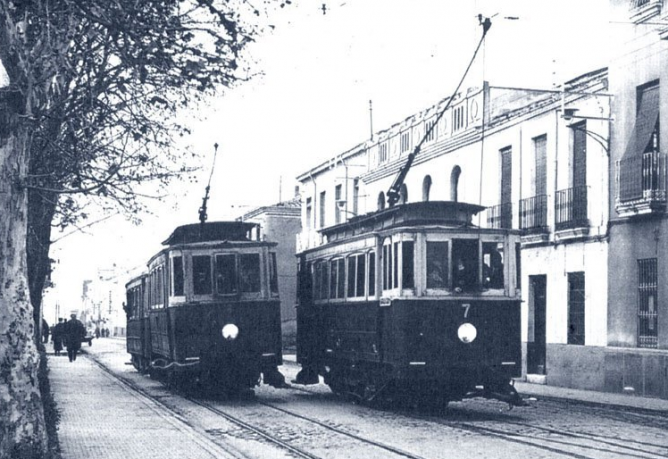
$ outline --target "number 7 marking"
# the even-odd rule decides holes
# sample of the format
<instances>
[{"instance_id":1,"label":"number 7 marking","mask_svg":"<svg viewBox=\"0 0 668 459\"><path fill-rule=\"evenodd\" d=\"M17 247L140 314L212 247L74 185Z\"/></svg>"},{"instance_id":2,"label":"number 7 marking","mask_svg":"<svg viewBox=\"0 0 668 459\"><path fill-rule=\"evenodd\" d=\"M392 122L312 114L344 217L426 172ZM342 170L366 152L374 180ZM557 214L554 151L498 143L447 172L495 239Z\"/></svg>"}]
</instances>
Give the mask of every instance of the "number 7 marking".
<instances>
[{"instance_id":1,"label":"number 7 marking","mask_svg":"<svg viewBox=\"0 0 668 459\"><path fill-rule=\"evenodd\" d=\"M464 313L464 318L468 318L469 311L471 306L471 304L467 303L463 304L462 303L462 308L466 309L465 310Z\"/></svg>"}]
</instances>

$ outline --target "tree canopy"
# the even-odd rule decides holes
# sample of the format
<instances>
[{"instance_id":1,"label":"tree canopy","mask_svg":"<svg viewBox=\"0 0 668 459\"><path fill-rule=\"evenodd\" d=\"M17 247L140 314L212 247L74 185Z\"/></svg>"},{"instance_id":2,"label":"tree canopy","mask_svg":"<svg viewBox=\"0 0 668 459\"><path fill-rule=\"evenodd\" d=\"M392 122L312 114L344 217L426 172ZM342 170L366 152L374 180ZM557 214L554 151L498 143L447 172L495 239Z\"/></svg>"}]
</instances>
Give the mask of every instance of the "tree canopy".
<instances>
[{"instance_id":1,"label":"tree canopy","mask_svg":"<svg viewBox=\"0 0 668 459\"><path fill-rule=\"evenodd\" d=\"M27 299L21 274L26 273L37 320L42 288L49 268L48 255L52 224L67 225L86 215L85 205L93 201L104 206L114 205L130 211L138 209L137 185L153 180L164 185L173 177L189 172L195 164L175 146L174 139L189 132L179 116L181 109L197 110L198 105L247 75L241 52L262 30L268 9L286 6L290 1L244 0L11 0L0 3L0 60L7 73L10 84L0 90L0 183L11 184L0 204L15 211L15 219L0 227L0 253L21 254L16 235L27 240L27 258L9 257L2 262L12 266L0 266L0 299L12 299L0 308L1 324L27 332L34 324L24 324ZM0 420L0 458L34 449L36 457L44 453L44 446L35 433L42 421L37 403L25 407L17 425L9 425ZM0 357L24 361L20 370L0 373L0 383L9 386L8 409L21 409L21 403L12 399L32 390L19 385L27 383L21 372L34 373L34 349L12 347L12 343L0 337ZM2 278L12 275L11 283ZM23 231L15 223L25 224ZM24 429L30 423L35 429Z\"/></svg>"}]
</instances>

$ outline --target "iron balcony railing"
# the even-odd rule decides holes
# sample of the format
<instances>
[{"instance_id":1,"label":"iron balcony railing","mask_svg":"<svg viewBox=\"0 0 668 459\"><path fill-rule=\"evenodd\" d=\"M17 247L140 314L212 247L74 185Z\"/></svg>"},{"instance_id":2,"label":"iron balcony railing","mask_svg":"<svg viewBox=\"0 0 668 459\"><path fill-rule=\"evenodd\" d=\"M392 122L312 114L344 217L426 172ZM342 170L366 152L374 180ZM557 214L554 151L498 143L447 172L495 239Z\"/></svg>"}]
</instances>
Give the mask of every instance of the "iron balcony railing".
<instances>
[{"instance_id":1,"label":"iron balcony railing","mask_svg":"<svg viewBox=\"0 0 668 459\"><path fill-rule=\"evenodd\" d=\"M491 228L499 228L508 229L512 228L512 203L502 203L502 204L490 207L487 210L487 226Z\"/></svg>"},{"instance_id":2,"label":"iron balcony railing","mask_svg":"<svg viewBox=\"0 0 668 459\"><path fill-rule=\"evenodd\" d=\"M625 203L633 201L665 202L667 197L666 190L666 154L658 152L651 152L634 156L617 161L618 203Z\"/></svg>"},{"instance_id":3,"label":"iron balcony railing","mask_svg":"<svg viewBox=\"0 0 668 459\"><path fill-rule=\"evenodd\" d=\"M587 186L579 186L561 190L556 192L555 201L555 225L557 230L577 228L588 226L587 209Z\"/></svg>"},{"instance_id":4,"label":"iron balcony railing","mask_svg":"<svg viewBox=\"0 0 668 459\"><path fill-rule=\"evenodd\" d=\"M655 0L631 0L631 9L634 9L641 8L651 3L651 1L657 1Z\"/></svg>"},{"instance_id":5,"label":"iron balcony railing","mask_svg":"<svg viewBox=\"0 0 668 459\"><path fill-rule=\"evenodd\" d=\"M538 195L533 197L520 200L520 228L532 232L536 232L547 231L547 195Z\"/></svg>"}]
</instances>

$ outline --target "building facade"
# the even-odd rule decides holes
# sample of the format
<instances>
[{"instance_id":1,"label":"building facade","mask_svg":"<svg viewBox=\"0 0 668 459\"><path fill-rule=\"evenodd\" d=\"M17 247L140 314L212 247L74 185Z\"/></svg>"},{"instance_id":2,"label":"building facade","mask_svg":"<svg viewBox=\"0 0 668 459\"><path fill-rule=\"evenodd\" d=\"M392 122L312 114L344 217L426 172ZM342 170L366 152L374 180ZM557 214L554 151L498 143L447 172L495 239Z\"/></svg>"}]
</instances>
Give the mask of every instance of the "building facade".
<instances>
[{"instance_id":1,"label":"building facade","mask_svg":"<svg viewBox=\"0 0 668 459\"><path fill-rule=\"evenodd\" d=\"M296 295L297 273L295 254L296 250L295 242L297 236L301 231L301 207L299 197L295 199L257 208L243 215L241 220L260 224L261 239L278 243L276 248L277 262L277 268L279 279L279 293L281 301L281 329L284 348L294 347L296 338Z\"/></svg>"},{"instance_id":2,"label":"building facade","mask_svg":"<svg viewBox=\"0 0 668 459\"><path fill-rule=\"evenodd\" d=\"M342 222L354 215L375 211L386 206L386 194L410 152L428 134L401 188L399 203L433 200L463 201L488 207L473 223L484 226L522 229L520 286L523 300L523 375L535 382L591 389L603 387L603 378L599 373L607 340L607 316L608 288L606 275L608 251L607 225L608 219L609 121L610 99L607 90L607 69L600 69L565 83L563 91L496 87L486 84L459 94L451 101L443 100L433 106L373 135L370 139L299 176L301 184L303 230L298 239L298 252L327 242L318 230ZM598 368L589 367L600 360Z\"/></svg>"},{"instance_id":3,"label":"building facade","mask_svg":"<svg viewBox=\"0 0 668 459\"><path fill-rule=\"evenodd\" d=\"M666 211L666 154L662 149L662 139L668 138L668 95L663 87L668 80L668 5L660 0L611 0L611 18L616 26L611 34L613 54L609 67L610 87L615 96L613 111L614 141L610 152L611 170L609 285L608 347L605 353L605 389L612 391L625 391L643 395L668 398L668 333L668 285L660 280L668 277L668 223Z\"/></svg>"}]
</instances>

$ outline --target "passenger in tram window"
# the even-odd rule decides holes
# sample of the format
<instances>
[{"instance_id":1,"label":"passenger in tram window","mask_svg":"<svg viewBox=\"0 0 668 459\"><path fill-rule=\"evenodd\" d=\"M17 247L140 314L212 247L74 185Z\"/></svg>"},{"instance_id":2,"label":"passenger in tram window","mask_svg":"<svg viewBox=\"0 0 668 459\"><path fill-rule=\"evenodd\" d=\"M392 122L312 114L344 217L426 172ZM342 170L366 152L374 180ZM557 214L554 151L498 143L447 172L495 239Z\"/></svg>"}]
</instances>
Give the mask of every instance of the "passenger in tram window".
<instances>
[{"instance_id":1,"label":"passenger in tram window","mask_svg":"<svg viewBox=\"0 0 668 459\"><path fill-rule=\"evenodd\" d=\"M453 274L453 282L456 292L460 292L469 290L476 285L477 281L476 276L476 271L470 260L466 260L458 257Z\"/></svg>"},{"instance_id":2,"label":"passenger in tram window","mask_svg":"<svg viewBox=\"0 0 668 459\"><path fill-rule=\"evenodd\" d=\"M428 276L427 281L427 288L446 288L446 279L445 270L443 264L440 260L432 260L427 269Z\"/></svg>"},{"instance_id":3,"label":"passenger in tram window","mask_svg":"<svg viewBox=\"0 0 668 459\"><path fill-rule=\"evenodd\" d=\"M483 243L483 284L485 288L501 289L504 287L503 256L497 247L497 243Z\"/></svg>"}]
</instances>

